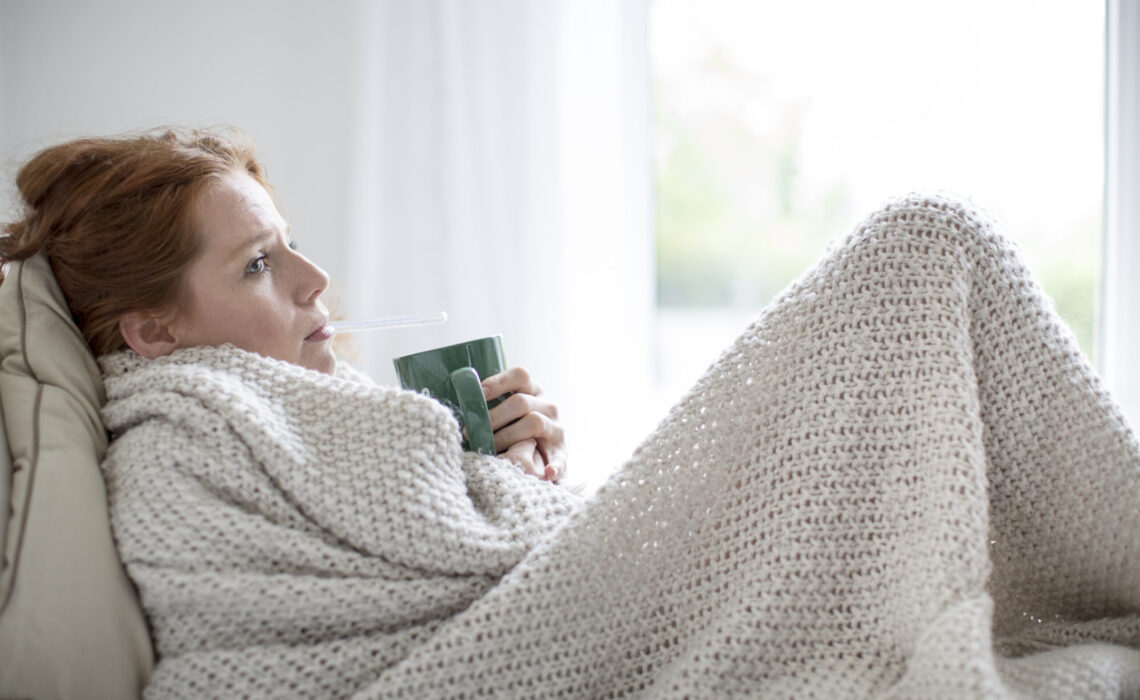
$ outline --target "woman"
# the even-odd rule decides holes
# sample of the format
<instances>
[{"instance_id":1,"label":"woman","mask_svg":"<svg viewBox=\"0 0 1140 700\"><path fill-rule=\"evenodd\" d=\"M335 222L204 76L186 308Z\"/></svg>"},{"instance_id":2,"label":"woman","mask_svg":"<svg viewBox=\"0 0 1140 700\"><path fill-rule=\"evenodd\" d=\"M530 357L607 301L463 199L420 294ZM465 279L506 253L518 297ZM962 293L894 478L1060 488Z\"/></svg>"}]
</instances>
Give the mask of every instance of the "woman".
<instances>
[{"instance_id":1,"label":"woman","mask_svg":"<svg viewBox=\"0 0 1140 700\"><path fill-rule=\"evenodd\" d=\"M108 401L102 417L115 438L104 465L117 546L147 610L160 659L148 692L155 696L559 696L888 695L911 697L1121 695L1140 685L1140 453L1136 441L1010 246L975 211L942 198L909 198L881 209L773 303L708 372L595 498L583 504L553 483L565 461L556 415L523 372L508 372L486 383L489 397L510 389L525 394L495 416L496 446L515 461L462 453L457 425L445 409L417 394L376 387L333 358L321 296L328 279L292 249L256 162L226 138L195 134L68 144L34 158L18 179L29 212L0 245L6 261L44 250L104 370Z\"/></svg>"},{"instance_id":2,"label":"woman","mask_svg":"<svg viewBox=\"0 0 1140 700\"><path fill-rule=\"evenodd\" d=\"M127 141L92 139L72 142L44 151L22 170L18 184L28 203L36 207L36 219L10 225L10 235L0 243L0 255L7 260L21 259L43 248L52 258L53 268L91 347L98 356L129 347L147 359L165 355L179 348L228 342L247 350L330 374L335 368L327 311L319 299L329 283L327 275L297 251L289 236L288 226L270 199L264 174L249 145L208 134L181 139L171 131L162 137ZM491 411L499 449L529 472L557 480L565 469L564 440L554 405L533 398L540 391L524 370L517 369L485 382L494 397L511 391L519 395ZM146 190L163 193L161 197L145 198ZM307 323L310 333L293 338Z\"/></svg>"}]
</instances>

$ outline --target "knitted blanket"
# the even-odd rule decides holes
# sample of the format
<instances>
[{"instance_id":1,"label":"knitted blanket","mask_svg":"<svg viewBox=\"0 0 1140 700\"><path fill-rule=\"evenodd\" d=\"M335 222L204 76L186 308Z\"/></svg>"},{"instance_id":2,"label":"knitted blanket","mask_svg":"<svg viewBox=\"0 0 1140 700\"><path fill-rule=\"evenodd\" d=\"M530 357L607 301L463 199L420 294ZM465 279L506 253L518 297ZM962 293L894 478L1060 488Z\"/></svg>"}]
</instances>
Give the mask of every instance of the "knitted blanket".
<instances>
[{"instance_id":1,"label":"knitted blanket","mask_svg":"<svg viewBox=\"0 0 1140 700\"><path fill-rule=\"evenodd\" d=\"M333 377L229 347L187 349L150 362L129 351L102 358L108 396L102 418L115 437L103 464L117 547L147 612L159 660L147 694L157 697L336 697L363 684L483 593L569 514L576 497L558 486L529 477L504 460L463 452L456 421L444 406L421 394L377 387L343 365Z\"/></svg>"},{"instance_id":2,"label":"knitted blanket","mask_svg":"<svg viewBox=\"0 0 1140 700\"><path fill-rule=\"evenodd\" d=\"M578 506L563 489L523 476L503 461L460 453L457 427L448 413L423 397L291 367L232 349L191 349L151 363L127 354L107 358L107 425L117 434L105 464L116 539L150 617L160 658L149 692L152 696L567 697L1124 697L1140 695L1140 448L1109 397L1009 243L978 212L940 198L909 198L880 210L768 307L593 498Z\"/></svg>"}]
</instances>

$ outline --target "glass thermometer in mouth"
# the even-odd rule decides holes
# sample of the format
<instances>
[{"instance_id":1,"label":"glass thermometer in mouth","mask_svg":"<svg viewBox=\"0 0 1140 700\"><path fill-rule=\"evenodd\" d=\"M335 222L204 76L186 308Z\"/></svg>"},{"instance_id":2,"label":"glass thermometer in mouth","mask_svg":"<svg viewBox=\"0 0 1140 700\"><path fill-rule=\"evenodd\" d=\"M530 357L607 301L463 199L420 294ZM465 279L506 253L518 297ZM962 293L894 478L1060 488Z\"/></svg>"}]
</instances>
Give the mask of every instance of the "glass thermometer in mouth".
<instances>
[{"instance_id":1,"label":"glass thermometer in mouth","mask_svg":"<svg viewBox=\"0 0 1140 700\"><path fill-rule=\"evenodd\" d=\"M447 321L448 315L442 311L434 314L402 316L359 321L335 321L331 320L327 323L335 332L346 333L374 330L401 328L415 326L441 324Z\"/></svg>"}]
</instances>

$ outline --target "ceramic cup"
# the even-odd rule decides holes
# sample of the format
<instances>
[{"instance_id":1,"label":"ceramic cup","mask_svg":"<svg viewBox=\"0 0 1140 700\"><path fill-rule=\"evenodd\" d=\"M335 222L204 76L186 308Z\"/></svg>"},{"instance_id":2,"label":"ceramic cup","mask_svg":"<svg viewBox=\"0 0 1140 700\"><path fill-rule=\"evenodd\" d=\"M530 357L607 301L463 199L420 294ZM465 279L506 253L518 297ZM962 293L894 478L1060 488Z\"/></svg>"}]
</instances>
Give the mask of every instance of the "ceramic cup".
<instances>
[{"instance_id":1,"label":"ceramic cup","mask_svg":"<svg viewBox=\"0 0 1140 700\"><path fill-rule=\"evenodd\" d=\"M418 391L425 391L449 408L467 433L464 449L495 455L494 440L488 410L506 397L499 397L488 404L482 392L481 379L506 370L506 364L500 335L496 335L399 357L394 360L396 373L402 388Z\"/></svg>"}]
</instances>

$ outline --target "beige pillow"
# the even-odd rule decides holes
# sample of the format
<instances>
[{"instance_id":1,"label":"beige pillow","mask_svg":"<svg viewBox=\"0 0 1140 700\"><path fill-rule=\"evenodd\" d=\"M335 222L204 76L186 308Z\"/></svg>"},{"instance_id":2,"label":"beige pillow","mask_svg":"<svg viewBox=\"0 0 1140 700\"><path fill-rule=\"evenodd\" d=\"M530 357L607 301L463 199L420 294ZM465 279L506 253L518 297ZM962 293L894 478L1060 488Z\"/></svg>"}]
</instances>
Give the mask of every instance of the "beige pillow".
<instances>
[{"instance_id":1,"label":"beige pillow","mask_svg":"<svg viewBox=\"0 0 1140 700\"><path fill-rule=\"evenodd\" d=\"M4 525L4 558L0 576L0 697L65 698L137 698L153 667L153 651L137 596L116 555L108 520L105 491L99 465L108 441L97 413L104 397L101 377L93 357L73 321L45 258L39 256L11 265L0 289L0 407L11 462L0 460L0 518Z\"/></svg>"}]
</instances>

